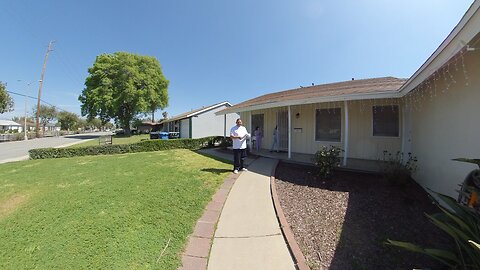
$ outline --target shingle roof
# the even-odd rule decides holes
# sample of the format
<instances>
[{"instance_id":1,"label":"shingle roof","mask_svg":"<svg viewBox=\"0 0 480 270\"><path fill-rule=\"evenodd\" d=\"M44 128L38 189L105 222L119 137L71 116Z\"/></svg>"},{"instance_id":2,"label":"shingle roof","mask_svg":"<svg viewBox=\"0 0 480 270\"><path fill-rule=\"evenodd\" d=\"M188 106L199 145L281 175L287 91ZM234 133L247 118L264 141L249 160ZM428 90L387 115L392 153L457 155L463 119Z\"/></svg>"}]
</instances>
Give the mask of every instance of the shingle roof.
<instances>
[{"instance_id":1,"label":"shingle roof","mask_svg":"<svg viewBox=\"0 0 480 270\"><path fill-rule=\"evenodd\" d=\"M225 101L223 102L218 103L205 107L203 107L190 111L180 114L168 119L161 121L161 123L164 123L179 120L191 117L199 114L203 112L203 111L207 111L223 105L225 105L228 107L232 106L231 105L229 102Z\"/></svg>"},{"instance_id":2,"label":"shingle roof","mask_svg":"<svg viewBox=\"0 0 480 270\"><path fill-rule=\"evenodd\" d=\"M403 84L407 80L391 77L384 77L380 78L366 79L348 81L304 87L268 94L257 97L237 104L229 108L228 111L264 104L298 100L304 100L314 98L325 97L344 96L358 94L366 94L392 92L396 92Z\"/></svg>"}]
</instances>

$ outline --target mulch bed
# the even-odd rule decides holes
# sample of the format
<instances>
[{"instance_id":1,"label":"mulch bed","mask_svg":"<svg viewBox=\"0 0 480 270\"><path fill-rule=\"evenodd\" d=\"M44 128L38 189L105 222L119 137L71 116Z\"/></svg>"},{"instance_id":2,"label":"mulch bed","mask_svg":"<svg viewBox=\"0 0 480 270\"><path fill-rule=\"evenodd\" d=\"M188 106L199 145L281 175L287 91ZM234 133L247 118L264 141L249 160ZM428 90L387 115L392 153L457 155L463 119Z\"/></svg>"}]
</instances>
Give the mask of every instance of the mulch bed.
<instances>
[{"instance_id":1,"label":"mulch bed","mask_svg":"<svg viewBox=\"0 0 480 270\"><path fill-rule=\"evenodd\" d=\"M280 163L276 172L276 185L282 208L293 231L296 239L306 258L308 265L313 269L410 269L417 268L444 269L442 265L427 256L407 251L383 244L388 239L413 242L427 247L448 248L450 240L426 218L424 214L438 212L437 206L433 205L426 192L413 181L402 188L389 185L381 176L367 174L338 171L330 181L317 179L314 167Z\"/></svg>"}]
</instances>

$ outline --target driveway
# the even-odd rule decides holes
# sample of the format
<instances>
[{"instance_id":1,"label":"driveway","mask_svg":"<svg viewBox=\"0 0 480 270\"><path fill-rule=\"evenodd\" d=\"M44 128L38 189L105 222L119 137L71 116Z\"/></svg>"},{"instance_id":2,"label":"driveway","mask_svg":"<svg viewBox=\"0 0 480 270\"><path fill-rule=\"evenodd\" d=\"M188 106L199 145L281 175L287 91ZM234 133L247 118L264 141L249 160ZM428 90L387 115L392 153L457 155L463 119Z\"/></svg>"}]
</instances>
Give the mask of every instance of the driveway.
<instances>
[{"instance_id":1,"label":"driveway","mask_svg":"<svg viewBox=\"0 0 480 270\"><path fill-rule=\"evenodd\" d=\"M89 140L95 139L101 136L106 135L110 135L113 133L107 132L98 132L96 133L89 133L85 134L71 135L59 137L51 137L35 139L24 141L6 142L0 143L0 163L3 163L28 159L29 158L28 153L30 149L54 147L65 147L71 145L80 143Z\"/></svg>"}]
</instances>

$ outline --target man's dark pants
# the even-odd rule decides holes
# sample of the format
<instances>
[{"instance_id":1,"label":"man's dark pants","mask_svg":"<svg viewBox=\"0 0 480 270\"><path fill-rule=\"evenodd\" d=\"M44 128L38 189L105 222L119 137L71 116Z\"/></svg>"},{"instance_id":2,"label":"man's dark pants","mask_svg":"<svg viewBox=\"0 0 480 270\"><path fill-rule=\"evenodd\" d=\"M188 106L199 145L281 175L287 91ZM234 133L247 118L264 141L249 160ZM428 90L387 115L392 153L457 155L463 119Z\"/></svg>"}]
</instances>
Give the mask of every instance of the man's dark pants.
<instances>
[{"instance_id":1,"label":"man's dark pants","mask_svg":"<svg viewBox=\"0 0 480 270\"><path fill-rule=\"evenodd\" d=\"M234 157L234 170L239 170L239 171L244 168L244 161L247 156L247 152L246 149L233 149Z\"/></svg>"}]
</instances>

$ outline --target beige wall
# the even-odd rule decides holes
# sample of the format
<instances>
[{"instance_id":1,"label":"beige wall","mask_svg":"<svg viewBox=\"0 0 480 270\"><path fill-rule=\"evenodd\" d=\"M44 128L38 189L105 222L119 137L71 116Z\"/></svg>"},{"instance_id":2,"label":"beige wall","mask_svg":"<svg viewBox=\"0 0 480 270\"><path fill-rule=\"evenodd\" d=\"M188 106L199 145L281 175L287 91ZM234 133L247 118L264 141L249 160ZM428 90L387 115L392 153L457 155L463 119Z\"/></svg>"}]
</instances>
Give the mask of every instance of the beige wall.
<instances>
[{"instance_id":1,"label":"beige wall","mask_svg":"<svg viewBox=\"0 0 480 270\"><path fill-rule=\"evenodd\" d=\"M412 151L418 158L418 170L414 177L420 184L433 190L451 195L455 197L459 195L455 191L468 173L477 166L452 161L451 159L460 157L475 158L480 158L480 52L465 52L465 73L460 58L457 64L458 72L452 63L449 70L456 82L447 87L446 81L452 82L452 79L448 73L441 73L434 82L432 80L430 85L436 85L435 91L428 87L415 95L406 98L405 103L412 108L411 114L412 132ZM469 79L466 86L465 74Z\"/></svg>"},{"instance_id":2,"label":"beige wall","mask_svg":"<svg viewBox=\"0 0 480 270\"><path fill-rule=\"evenodd\" d=\"M215 115L215 113L222 110L226 108L226 106L220 106L220 107L198 114L198 116L192 118L192 138L200 138L210 136L224 136L224 130L227 130L227 134L231 127L235 125L235 121L238 116L236 113L226 115L226 124L224 115Z\"/></svg>"},{"instance_id":3,"label":"beige wall","mask_svg":"<svg viewBox=\"0 0 480 270\"><path fill-rule=\"evenodd\" d=\"M292 152L313 154L323 146L335 145L344 148L345 117L344 102L334 102L332 103L310 104L295 106L291 106L292 122ZM349 102L349 157L354 158L369 159L376 160L382 158L384 149L394 153L401 150L402 143L401 136L402 126L400 125L400 136L395 138L387 137L375 137L372 133L372 106L377 105L387 105L398 104L399 100L383 100L357 101ZM315 110L321 108L341 108L342 118L342 135L341 142L321 142L315 141ZM270 148L272 141L272 135L276 119L276 112L279 110L288 110L288 107L283 107L240 113L244 123L250 133L250 113L255 114L264 114L265 127L263 148ZM401 124L402 113L400 104L400 124ZM293 132L293 129L301 129L301 132ZM295 116L299 114L298 118Z\"/></svg>"}]
</instances>

